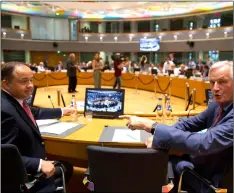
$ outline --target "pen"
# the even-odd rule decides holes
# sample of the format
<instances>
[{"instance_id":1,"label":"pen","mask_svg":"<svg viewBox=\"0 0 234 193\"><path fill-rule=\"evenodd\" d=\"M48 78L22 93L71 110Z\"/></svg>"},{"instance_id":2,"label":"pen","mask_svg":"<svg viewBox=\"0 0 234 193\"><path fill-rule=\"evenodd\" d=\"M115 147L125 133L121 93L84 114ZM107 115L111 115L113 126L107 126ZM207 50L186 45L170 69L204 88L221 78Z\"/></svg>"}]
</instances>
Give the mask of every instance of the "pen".
<instances>
[{"instance_id":1,"label":"pen","mask_svg":"<svg viewBox=\"0 0 234 193\"><path fill-rule=\"evenodd\" d=\"M133 139L137 141L138 140L129 134L126 135Z\"/></svg>"}]
</instances>

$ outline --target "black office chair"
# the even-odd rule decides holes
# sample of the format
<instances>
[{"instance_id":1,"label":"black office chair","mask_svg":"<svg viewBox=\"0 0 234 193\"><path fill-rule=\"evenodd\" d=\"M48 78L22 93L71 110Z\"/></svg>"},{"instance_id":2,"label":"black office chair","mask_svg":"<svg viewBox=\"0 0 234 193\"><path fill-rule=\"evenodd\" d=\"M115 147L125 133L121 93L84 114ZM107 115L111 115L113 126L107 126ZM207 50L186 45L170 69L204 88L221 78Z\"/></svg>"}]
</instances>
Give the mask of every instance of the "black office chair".
<instances>
[{"instance_id":1,"label":"black office chair","mask_svg":"<svg viewBox=\"0 0 234 193\"><path fill-rule=\"evenodd\" d=\"M180 177L180 179L178 187L178 193L184 193L188 192L186 190L182 190L183 183L183 179L185 178L189 178L193 177L204 185L211 193L229 193L233 192L233 164L231 164L230 167L226 173L221 177L222 188L217 188L207 179L201 176L194 171L190 168L186 167L182 173ZM187 187L190 185L186 184L187 188L189 188L189 192L187 193L199 193L199 190L192 190L194 189Z\"/></svg>"},{"instance_id":2,"label":"black office chair","mask_svg":"<svg viewBox=\"0 0 234 193\"><path fill-rule=\"evenodd\" d=\"M29 193L33 186L42 179L46 177L44 173L38 173L35 175L28 175L27 173L21 157L20 153L18 149L15 145L9 144L1 144L1 177L2 175L1 182L1 192L8 193L17 193L24 192ZM64 173L63 169L59 162L56 162L55 165L60 167L60 168L62 172L63 186L57 188L56 192L59 191L66 192L65 186L65 182ZM30 177L31 181L28 181Z\"/></svg>"},{"instance_id":3,"label":"black office chair","mask_svg":"<svg viewBox=\"0 0 234 193\"><path fill-rule=\"evenodd\" d=\"M116 148L105 147L95 146L87 146L88 159L89 171L87 171L87 177L86 181L90 182L86 185L89 189L92 188L94 192L162 192L162 187L169 184L171 185L173 184L169 182L169 178L171 181L174 177L171 165L169 164L170 173L168 173L168 152L151 149L138 149Z\"/></svg>"}]
</instances>

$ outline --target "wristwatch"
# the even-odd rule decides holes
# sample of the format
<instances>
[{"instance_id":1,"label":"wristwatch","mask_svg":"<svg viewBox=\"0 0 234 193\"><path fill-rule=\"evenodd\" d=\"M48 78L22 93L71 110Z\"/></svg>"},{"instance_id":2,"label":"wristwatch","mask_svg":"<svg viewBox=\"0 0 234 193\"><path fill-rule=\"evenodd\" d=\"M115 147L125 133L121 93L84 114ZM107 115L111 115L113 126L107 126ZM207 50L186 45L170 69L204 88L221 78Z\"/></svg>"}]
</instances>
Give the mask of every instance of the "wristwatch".
<instances>
[{"instance_id":1,"label":"wristwatch","mask_svg":"<svg viewBox=\"0 0 234 193\"><path fill-rule=\"evenodd\" d=\"M153 135L154 135L155 129L158 123L156 121L152 126L150 133Z\"/></svg>"}]
</instances>

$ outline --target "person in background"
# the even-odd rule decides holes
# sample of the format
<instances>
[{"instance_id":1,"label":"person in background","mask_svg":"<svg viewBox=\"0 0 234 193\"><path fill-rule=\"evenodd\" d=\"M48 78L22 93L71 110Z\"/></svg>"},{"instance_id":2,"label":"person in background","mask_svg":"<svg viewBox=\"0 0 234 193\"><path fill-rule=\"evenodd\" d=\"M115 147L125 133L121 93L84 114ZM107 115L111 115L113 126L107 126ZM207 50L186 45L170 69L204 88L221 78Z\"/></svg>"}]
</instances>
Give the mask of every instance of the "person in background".
<instances>
[{"instance_id":1,"label":"person in background","mask_svg":"<svg viewBox=\"0 0 234 193\"><path fill-rule=\"evenodd\" d=\"M59 61L57 66L56 66L55 70L60 72L62 72L60 71L64 69L63 64L61 61Z\"/></svg>"},{"instance_id":2,"label":"person in background","mask_svg":"<svg viewBox=\"0 0 234 193\"><path fill-rule=\"evenodd\" d=\"M63 108L42 108L30 107L25 100L31 96L33 89L33 73L30 68L23 63L17 62L11 62L1 67L1 79L2 83L1 98L1 144L12 144L16 146L21 154L24 165L28 174L36 175L39 171L43 173L47 176L33 186L31 192L54 192L57 186L62 186L61 182L62 176L60 168L56 167L53 160L47 160L46 155L46 151L44 141L40 133L36 120L43 119L57 119L63 116L67 116L77 112L74 108L67 107ZM73 171L73 167L69 163L63 162L63 166L65 170L65 174L66 182L68 182L72 175Z\"/></svg>"},{"instance_id":3,"label":"person in background","mask_svg":"<svg viewBox=\"0 0 234 193\"><path fill-rule=\"evenodd\" d=\"M202 58L203 57L199 57L198 62L197 60L197 65L196 65L198 70L202 73L203 72L204 62Z\"/></svg>"},{"instance_id":4,"label":"person in background","mask_svg":"<svg viewBox=\"0 0 234 193\"><path fill-rule=\"evenodd\" d=\"M204 65L202 76L203 78L208 77L209 71L209 67L210 66Z\"/></svg>"},{"instance_id":5,"label":"person in background","mask_svg":"<svg viewBox=\"0 0 234 193\"><path fill-rule=\"evenodd\" d=\"M101 72L104 67L104 65L100 59L100 53L98 52L96 53L95 54L94 58L92 62L92 66L94 73L93 72L94 77L93 75L94 79L94 88L101 88L101 78L102 72Z\"/></svg>"},{"instance_id":6,"label":"person in background","mask_svg":"<svg viewBox=\"0 0 234 193\"><path fill-rule=\"evenodd\" d=\"M196 69L196 63L191 59L190 58L187 66L188 66L188 69L194 69L192 70Z\"/></svg>"},{"instance_id":7,"label":"person in background","mask_svg":"<svg viewBox=\"0 0 234 193\"><path fill-rule=\"evenodd\" d=\"M177 68L176 67L174 63L170 65L170 70L172 70L174 75L174 76L178 76L179 74L179 69Z\"/></svg>"},{"instance_id":8,"label":"person in background","mask_svg":"<svg viewBox=\"0 0 234 193\"><path fill-rule=\"evenodd\" d=\"M46 60L44 60L44 67L47 71L48 67L48 61Z\"/></svg>"},{"instance_id":9,"label":"person in background","mask_svg":"<svg viewBox=\"0 0 234 193\"><path fill-rule=\"evenodd\" d=\"M185 77L186 72L186 68L185 64L181 64L180 66L178 75L184 75Z\"/></svg>"},{"instance_id":10,"label":"person in background","mask_svg":"<svg viewBox=\"0 0 234 193\"><path fill-rule=\"evenodd\" d=\"M207 61L206 59L206 64L209 68L213 65L213 61L211 60L210 55L207 55L206 57Z\"/></svg>"},{"instance_id":11,"label":"person in background","mask_svg":"<svg viewBox=\"0 0 234 193\"><path fill-rule=\"evenodd\" d=\"M139 63L140 69L141 72L146 71L148 71L147 58L144 54L141 58Z\"/></svg>"},{"instance_id":12,"label":"person in background","mask_svg":"<svg viewBox=\"0 0 234 193\"><path fill-rule=\"evenodd\" d=\"M232 168L233 164L233 62L225 61L218 62L211 66L209 73L209 77L210 85L213 97L213 102L211 102L206 110L195 116L183 119L171 126L155 122L155 121L145 118L127 115L120 116L120 118L125 118L128 120L127 127L133 130L144 130L154 135L146 141L147 148L163 149L163 150L183 153L183 156L170 156L169 159L171 161L175 175L175 180L178 181L181 174L186 167L189 167L202 176L209 180L214 187L220 188L224 188L222 182L222 176ZM183 190L190 192L209 192L208 187L192 176L189 178L183 178Z\"/></svg>"},{"instance_id":13,"label":"person in background","mask_svg":"<svg viewBox=\"0 0 234 193\"><path fill-rule=\"evenodd\" d=\"M166 60L163 66L163 74L166 74L170 68L170 65L173 64L174 64L170 59L169 57L166 57Z\"/></svg>"},{"instance_id":14,"label":"person in background","mask_svg":"<svg viewBox=\"0 0 234 193\"><path fill-rule=\"evenodd\" d=\"M170 61L174 63L176 65L177 65L177 61L174 57L174 53L170 53L169 56Z\"/></svg>"},{"instance_id":15,"label":"person in background","mask_svg":"<svg viewBox=\"0 0 234 193\"><path fill-rule=\"evenodd\" d=\"M120 89L122 85L121 80L121 76L123 67L127 65L124 60L124 58L121 58L120 53L116 53L115 56L112 57L112 59L114 62L114 68L115 82L113 88L114 90L116 87L117 85L119 90Z\"/></svg>"},{"instance_id":16,"label":"person in background","mask_svg":"<svg viewBox=\"0 0 234 193\"><path fill-rule=\"evenodd\" d=\"M76 57L74 53L71 53L68 58L67 63L67 75L69 79L68 92L68 93L72 93L77 92L76 89L77 84L77 80L76 73L77 75L78 65L76 63Z\"/></svg>"},{"instance_id":17,"label":"person in background","mask_svg":"<svg viewBox=\"0 0 234 193\"><path fill-rule=\"evenodd\" d=\"M38 72L43 72L47 69L44 68L44 63L42 62L40 62L38 68L37 66Z\"/></svg>"}]
</instances>

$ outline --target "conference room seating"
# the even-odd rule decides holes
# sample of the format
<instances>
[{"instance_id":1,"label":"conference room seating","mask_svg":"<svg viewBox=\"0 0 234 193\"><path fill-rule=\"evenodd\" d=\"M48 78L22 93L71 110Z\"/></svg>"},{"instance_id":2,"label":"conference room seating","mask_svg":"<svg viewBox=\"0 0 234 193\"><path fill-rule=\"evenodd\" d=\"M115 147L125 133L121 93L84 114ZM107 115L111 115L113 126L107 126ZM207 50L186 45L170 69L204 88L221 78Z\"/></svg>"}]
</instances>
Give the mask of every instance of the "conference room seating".
<instances>
[{"instance_id":1,"label":"conference room seating","mask_svg":"<svg viewBox=\"0 0 234 193\"><path fill-rule=\"evenodd\" d=\"M88 162L89 170L87 173L88 182L94 186L94 192L162 192L162 187L169 184L173 179L174 177L171 165L168 166L168 152L164 151L157 150L151 149L139 149L117 148L106 147L96 146L87 146ZM170 172L167 171L169 167Z\"/></svg>"},{"instance_id":2,"label":"conference room seating","mask_svg":"<svg viewBox=\"0 0 234 193\"><path fill-rule=\"evenodd\" d=\"M11 193L16 192L14 193L25 192L29 192L26 187L27 183L29 183L28 177L22 159L18 150L17 147L11 144L2 144L1 147L1 157L2 155L1 162L1 191L5 193Z\"/></svg>"},{"instance_id":3,"label":"conference room seating","mask_svg":"<svg viewBox=\"0 0 234 193\"><path fill-rule=\"evenodd\" d=\"M185 189L188 188L189 188L189 193L199 193L199 190L193 190L187 183L186 186L183 186L183 179L189 178L191 179L195 179L200 182L208 189L210 193L229 193L233 192L233 165L234 164L230 163L230 167L226 173L222 175L221 180L222 188L215 188L215 187L212 183L212 182L198 174L193 170L191 168L185 167L185 168L180 177L180 183L179 181L178 191L179 193L181 192L185 193L187 192ZM183 189L184 187L184 190L182 190Z\"/></svg>"},{"instance_id":4,"label":"conference room seating","mask_svg":"<svg viewBox=\"0 0 234 193\"><path fill-rule=\"evenodd\" d=\"M26 170L19 151L17 147L15 145L9 144L1 144L1 157L2 155L1 162L1 192L8 193L18 193L23 192L27 193L34 192L33 186L37 183L42 179L46 177L44 173L38 173L34 175L27 174ZM65 185L64 172L59 161L54 164L62 169L63 181L63 186L56 189L56 192L60 193L64 193L66 192Z\"/></svg>"}]
</instances>

